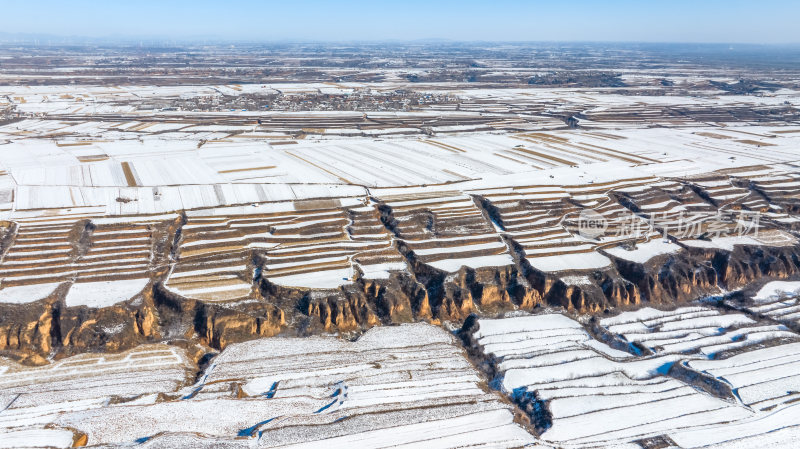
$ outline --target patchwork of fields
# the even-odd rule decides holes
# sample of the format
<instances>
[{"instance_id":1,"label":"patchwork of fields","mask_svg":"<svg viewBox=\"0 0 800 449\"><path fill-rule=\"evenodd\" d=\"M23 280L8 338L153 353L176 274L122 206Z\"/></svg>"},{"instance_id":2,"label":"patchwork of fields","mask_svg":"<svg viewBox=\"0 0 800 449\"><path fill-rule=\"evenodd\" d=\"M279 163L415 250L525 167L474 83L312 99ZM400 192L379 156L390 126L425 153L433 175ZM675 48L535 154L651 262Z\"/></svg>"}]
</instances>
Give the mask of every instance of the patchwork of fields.
<instances>
[{"instance_id":1,"label":"patchwork of fields","mask_svg":"<svg viewBox=\"0 0 800 449\"><path fill-rule=\"evenodd\" d=\"M244 47L219 50L236 69L222 70L206 48L189 51L176 63L157 50L93 60L66 50L57 59L7 48L0 71L0 447L287 448L716 448L795 447L800 439L800 115L794 70L774 70L764 82L746 79L751 68L736 68L724 77L703 63L654 59L623 64L623 74L606 73L606 54L583 49L531 55L503 46L445 60L416 55L416 47L377 58L339 47L322 56L305 46L275 49L275 56ZM576 58L591 60L600 70L574 70Z\"/></svg>"},{"instance_id":2,"label":"patchwork of fields","mask_svg":"<svg viewBox=\"0 0 800 449\"><path fill-rule=\"evenodd\" d=\"M578 322L559 313L511 318L478 320L468 337L482 356L491 361L498 388L531 414L542 439L559 447L604 447L631 444L635 447L662 444L681 447L743 447L763 439L777 445L791 445L798 435L797 378L792 362L797 358L798 335L781 325L759 323L742 314L721 314L718 310L702 306L691 306L668 311L646 308L602 319L588 326L594 335Z\"/></svg>"},{"instance_id":3,"label":"patchwork of fields","mask_svg":"<svg viewBox=\"0 0 800 449\"><path fill-rule=\"evenodd\" d=\"M76 356L43 368L25 368L12 364L0 368L0 396L4 408L0 420L3 431L2 447L22 445L71 447L73 443L97 445L140 445L144 447L318 447L319 443L335 447L382 447L393 445L440 447L486 446L511 448L534 444L536 439L518 423L513 406L488 389L448 332L425 323L372 329L352 343L329 337L263 339L231 346L216 357L194 383L182 351L174 347L143 347L115 357Z\"/></svg>"}]
</instances>

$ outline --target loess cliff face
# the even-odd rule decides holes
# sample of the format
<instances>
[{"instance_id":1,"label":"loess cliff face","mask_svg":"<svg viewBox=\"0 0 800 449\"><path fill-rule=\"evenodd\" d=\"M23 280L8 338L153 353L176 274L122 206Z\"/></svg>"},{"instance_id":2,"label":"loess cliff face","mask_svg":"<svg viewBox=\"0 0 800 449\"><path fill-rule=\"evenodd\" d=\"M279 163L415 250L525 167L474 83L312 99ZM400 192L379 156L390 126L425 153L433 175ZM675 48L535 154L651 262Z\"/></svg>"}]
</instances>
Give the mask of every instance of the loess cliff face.
<instances>
[{"instance_id":1,"label":"loess cliff face","mask_svg":"<svg viewBox=\"0 0 800 449\"><path fill-rule=\"evenodd\" d=\"M34 364L43 363L47 356L56 354L60 357L85 352L119 352L161 338L158 311L154 303L152 290L148 288L131 300L100 308L91 308L86 306L68 307L64 298L68 285L62 285L49 297L27 304L0 304L0 352L24 362Z\"/></svg>"},{"instance_id":2,"label":"loess cliff face","mask_svg":"<svg viewBox=\"0 0 800 449\"><path fill-rule=\"evenodd\" d=\"M44 357L51 352L55 338L53 334L54 330L53 309L51 305L42 303L33 306L27 305L4 305L0 314L0 347L5 353L15 355L20 361L33 364L46 363Z\"/></svg>"},{"instance_id":3,"label":"loess cliff face","mask_svg":"<svg viewBox=\"0 0 800 449\"><path fill-rule=\"evenodd\" d=\"M589 315L648 304L675 304L738 289L766 278L782 279L800 275L800 246L795 238L796 220L765 220L763 227L771 238L737 240L732 244L721 244L703 234L689 241L674 237L668 226L636 241L575 240L575 214L591 207L613 223L627 212L645 221L676 206L714 214L720 211L767 210L772 200L786 211L796 210L797 200L762 183L734 180L722 194L705 185L721 186L723 175L699 179L624 186L592 187L597 194L570 198L567 191L536 193L548 200L506 198L507 194L466 195L456 191L434 192L421 197L396 195L356 201L335 200L297 203L292 213L261 213L232 217L175 215L127 225L84 219L61 225L4 222L0 239L4 267L29 265L38 243L57 247L69 265L35 271L58 281L49 293L36 298L0 302L0 353L31 365L83 352L120 352L144 343L190 341L218 351L233 343L280 334L359 333L373 326L417 321L460 323L472 314L491 316L514 310L531 311L548 307ZM147 274L145 284L117 302L95 304L80 297L76 306L73 288L89 277L105 282L136 279L139 273L124 271L131 265ZM302 279L325 269L338 274L352 266L350 277L339 276L333 286L292 287L283 279ZM632 251L649 239L673 249L641 259L619 250L621 244ZM605 262L589 269L563 264L552 270L542 268L542 258L559 260L562 256L580 266L583 258L601 257ZM4 268L4 288L26 285L24 269ZM739 201L721 202L733 191L739 192Z\"/></svg>"},{"instance_id":4,"label":"loess cliff face","mask_svg":"<svg viewBox=\"0 0 800 449\"><path fill-rule=\"evenodd\" d=\"M29 304L0 304L0 348L4 353L29 364L44 363L49 355L67 356L75 353L99 351L116 352L129 349L143 343L175 339L193 339L211 348L222 349L232 343L281 333L302 334L361 331L376 325L418 321L437 323L445 321L461 322L472 313L491 315L512 310L533 311L542 306L557 307L576 313L599 313L610 308L632 308L644 303L673 304L690 301L698 297L741 288L765 278L783 279L800 274L800 246L773 247L737 246L732 250L685 248L674 254L656 257L642 264L612 257L613 265L607 269L550 274L528 267L521 269L514 265L474 269L463 267L455 273L438 272L430 267L419 267L420 276L404 272L393 273L388 279L360 280L336 289L316 290L285 288L260 280L261 299L231 303L214 303L182 297L157 284L134 299L103 308L65 307L62 287L48 298ZM576 276L590 281L572 286L563 279Z\"/></svg>"}]
</instances>

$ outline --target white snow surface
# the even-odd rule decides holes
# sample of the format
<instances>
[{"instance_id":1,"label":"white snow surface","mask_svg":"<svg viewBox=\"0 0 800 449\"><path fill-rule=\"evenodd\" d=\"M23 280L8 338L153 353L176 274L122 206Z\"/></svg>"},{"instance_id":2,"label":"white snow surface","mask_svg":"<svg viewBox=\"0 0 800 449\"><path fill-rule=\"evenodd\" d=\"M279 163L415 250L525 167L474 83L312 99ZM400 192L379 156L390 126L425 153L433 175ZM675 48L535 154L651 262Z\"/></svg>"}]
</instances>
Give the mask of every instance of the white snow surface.
<instances>
[{"instance_id":1,"label":"white snow surface","mask_svg":"<svg viewBox=\"0 0 800 449\"><path fill-rule=\"evenodd\" d=\"M400 444L423 447L452 448L475 444L491 447L517 447L534 444L535 438L514 422L513 410L495 394L480 386L481 378L450 334L439 327L419 323L370 329L354 342L331 337L286 338L274 337L230 345L215 358L195 385L182 388L177 399L63 413L53 424L84 432L94 444L125 444L161 433L202 435L201 440L233 445L242 437L255 447L387 447ZM240 385L244 398L229 388L232 381ZM293 432L297 426L303 426L303 432Z\"/></svg>"},{"instance_id":2,"label":"white snow surface","mask_svg":"<svg viewBox=\"0 0 800 449\"><path fill-rule=\"evenodd\" d=\"M790 296L794 296L800 289L800 281L771 281L764 285L753 297L754 300L759 301L768 301L771 299L776 298L781 294L787 294Z\"/></svg>"},{"instance_id":3,"label":"white snow surface","mask_svg":"<svg viewBox=\"0 0 800 449\"><path fill-rule=\"evenodd\" d=\"M632 250L627 250L620 247L610 248L605 251L616 257L627 260L639 263L644 263L654 257L661 255L674 253L680 250L680 246L674 243L666 242L662 239L654 239L648 242L638 244L636 248Z\"/></svg>"},{"instance_id":4,"label":"white snow surface","mask_svg":"<svg viewBox=\"0 0 800 449\"><path fill-rule=\"evenodd\" d=\"M746 352L728 358L710 359L707 354L724 350L714 346L703 347L703 351L693 356L656 348L654 356L639 356L613 348L591 337L580 323L560 313L497 319L480 319L473 335L486 355L492 356L504 392L513 397L536 391L537 399L547 401L553 425L540 436L546 443L569 448L598 447L626 447L638 439L666 434L686 448L717 444L721 447L747 447L760 437L785 444L794 438L797 416L791 401L800 386L800 361L795 342L767 348L749 349L747 345L782 338L798 338L784 327L758 323L740 314L719 315L715 310L700 306L689 306L670 311L645 308L602 319L599 323L613 332L622 328L634 341L652 333L672 336L674 342L695 349L703 345L692 342L694 329L712 329L715 336L725 327L733 327L732 331L719 338ZM693 368L718 377L736 389L744 404L722 400L699 391L694 386L664 375L674 364L687 362Z\"/></svg>"},{"instance_id":5,"label":"white snow surface","mask_svg":"<svg viewBox=\"0 0 800 449\"><path fill-rule=\"evenodd\" d=\"M588 253L557 255L541 257L528 256L528 260L533 267L542 271L551 272L603 268L608 266L612 263L607 257L595 252Z\"/></svg>"},{"instance_id":6,"label":"white snow surface","mask_svg":"<svg viewBox=\"0 0 800 449\"><path fill-rule=\"evenodd\" d=\"M78 282L73 284L70 288L66 296L65 302L68 307L86 306L92 308L108 307L120 302L126 301L142 292L145 287L149 282L149 279L133 279L129 280L122 280L91 282Z\"/></svg>"},{"instance_id":7,"label":"white snow surface","mask_svg":"<svg viewBox=\"0 0 800 449\"><path fill-rule=\"evenodd\" d=\"M21 304L32 302L45 298L52 293L58 287L59 283L46 283L44 284L35 284L6 287L0 290L0 303Z\"/></svg>"}]
</instances>

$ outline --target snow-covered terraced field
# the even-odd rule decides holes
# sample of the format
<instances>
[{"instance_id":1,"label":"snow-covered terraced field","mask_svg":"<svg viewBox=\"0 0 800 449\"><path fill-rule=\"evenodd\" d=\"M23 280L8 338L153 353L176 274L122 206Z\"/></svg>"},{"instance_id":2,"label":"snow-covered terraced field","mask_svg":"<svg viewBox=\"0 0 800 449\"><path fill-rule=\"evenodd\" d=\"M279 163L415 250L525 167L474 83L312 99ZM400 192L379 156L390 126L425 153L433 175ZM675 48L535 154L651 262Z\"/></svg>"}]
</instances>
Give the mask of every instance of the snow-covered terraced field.
<instances>
[{"instance_id":1,"label":"snow-covered terraced field","mask_svg":"<svg viewBox=\"0 0 800 449\"><path fill-rule=\"evenodd\" d=\"M342 198L338 199L288 203L276 203L234 208L192 211L182 229L178 262L169 277L167 287L186 296L207 300L226 300L249 296L255 270L274 284L292 287L332 288L352 282L357 269L360 276L368 279L389 277L389 272L405 269L405 262L393 246L389 235L380 220L377 209L367 205L360 198ZM264 254L255 261L254 251Z\"/></svg>"},{"instance_id":2,"label":"snow-covered terraced field","mask_svg":"<svg viewBox=\"0 0 800 449\"><path fill-rule=\"evenodd\" d=\"M796 204L800 197L800 178L795 172L777 171L772 174L760 177L754 180L754 187L765 196L771 202L779 205L784 204Z\"/></svg>"},{"instance_id":3,"label":"snow-covered terraced field","mask_svg":"<svg viewBox=\"0 0 800 449\"><path fill-rule=\"evenodd\" d=\"M592 336L583 325L564 315L554 314L478 320L478 328L471 335L480 351L494 366L497 387L530 413L543 441L562 447L603 447L658 443L687 448L726 443L741 448L759 436L778 442L792 441L800 414L794 404L797 393L796 358L798 336L779 325L761 324L741 314L722 314L708 307L692 306L666 312L648 308L599 320L599 324L609 331L606 338L615 338L614 348ZM614 334L628 337L627 346Z\"/></svg>"},{"instance_id":4,"label":"snow-covered terraced field","mask_svg":"<svg viewBox=\"0 0 800 449\"><path fill-rule=\"evenodd\" d=\"M721 209L727 209L739 205L747 210L760 210L764 203L763 199L760 200L751 190L740 185L734 185L732 181L738 178L735 170L734 170L710 175L691 177L689 179L692 183L701 189L700 191L705 194Z\"/></svg>"},{"instance_id":5,"label":"snow-covered terraced field","mask_svg":"<svg viewBox=\"0 0 800 449\"><path fill-rule=\"evenodd\" d=\"M499 266L510 265L514 263L508 248L472 197L463 193L451 191L436 191L428 193L404 193L402 189L373 190L381 205L386 225L402 243L411 257L423 263L446 272L455 272L462 266L474 268L489 266Z\"/></svg>"},{"instance_id":6,"label":"snow-covered terraced field","mask_svg":"<svg viewBox=\"0 0 800 449\"><path fill-rule=\"evenodd\" d=\"M666 232L684 238L691 238L701 235L706 232L711 224L716 226L715 231L729 231L734 227L718 220L711 220L717 215L717 208L697 194L691 187L676 181L663 181L648 184L646 188L622 189L618 193L623 196L627 207L644 220L658 232L662 233Z\"/></svg>"},{"instance_id":7,"label":"snow-covered terraced field","mask_svg":"<svg viewBox=\"0 0 800 449\"><path fill-rule=\"evenodd\" d=\"M714 378L731 389L732 394L741 405L751 410L768 413L789 406L783 414L800 417L797 408L790 405L797 401L799 379L796 353L800 347L798 335L782 325L767 321L759 322L743 314L737 313L721 314L716 310L700 306L679 308L672 311L662 311L646 308L604 319L599 323L611 332L622 335L630 342L638 344L657 354L684 354L688 356L682 363L691 369ZM778 283L766 289L789 288L788 283ZM763 427L760 432L765 433L773 429Z\"/></svg>"},{"instance_id":8,"label":"snow-covered terraced field","mask_svg":"<svg viewBox=\"0 0 800 449\"><path fill-rule=\"evenodd\" d=\"M738 354L722 360L696 360L689 362L689 366L718 378L731 386L737 396L744 404L757 410L768 411L785 404L795 403L800 397L800 374L798 370L800 366L800 344L794 343L765 348Z\"/></svg>"},{"instance_id":9,"label":"snow-covered terraced field","mask_svg":"<svg viewBox=\"0 0 800 449\"><path fill-rule=\"evenodd\" d=\"M479 320L479 329L474 335L484 354L494 358L502 390L518 401L534 401L548 410L539 413L539 425L544 431L541 438L554 444L572 447L602 447L629 442L666 433L673 429L721 423L751 416L751 412L737 405L703 393L675 379L660 374L680 357L670 356L640 358L611 347L591 337L579 322L558 314L541 315L491 320Z\"/></svg>"},{"instance_id":10,"label":"snow-covered terraced field","mask_svg":"<svg viewBox=\"0 0 800 449\"><path fill-rule=\"evenodd\" d=\"M21 218L16 220L16 226L9 236L11 244L0 262L0 296L4 302L31 302L44 298L54 291L59 283L76 282L71 289L77 292L66 296L92 296L93 300L82 298L77 301L67 301L68 306L80 304L110 305L116 302L129 299L142 291L155 272L166 269L167 263L164 254L169 234L173 232L177 216L143 216L120 218L103 218L78 212L49 217ZM35 293L25 299L20 295L24 292ZM140 288L127 288L135 284ZM78 293L83 287L87 291Z\"/></svg>"},{"instance_id":11,"label":"snow-covered terraced field","mask_svg":"<svg viewBox=\"0 0 800 449\"><path fill-rule=\"evenodd\" d=\"M88 250L82 252L74 267L79 271L81 280L90 281L135 278L149 278L149 273L159 268L163 270L167 263L160 253L158 245L164 246L175 228L178 216L131 217L126 220L112 219L106 220L99 218L90 222L91 227L88 239Z\"/></svg>"},{"instance_id":12,"label":"snow-covered terraced field","mask_svg":"<svg viewBox=\"0 0 800 449\"><path fill-rule=\"evenodd\" d=\"M142 367L130 386L121 380L93 386L99 391L74 389L69 398L97 397L96 401L70 407L61 397L42 393L40 401L48 405L49 414L33 415L25 425L15 416L16 430L41 429L44 424L53 422L52 429L70 429L91 445L140 445L144 447L198 447L212 445L231 447L390 447L401 445L438 448L465 447L519 447L535 443L536 439L515 421L514 409L486 386L452 336L440 328L422 323L371 329L353 343L332 337L270 338L233 345L214 358L195 384L176 391L179 385L150 375L146 367L155 363L144 357L153 350L141 352ZM106 396L114 394L132 400L110 405ZM46 434L40 444L57 443L59 435ZM141 392L134 386L153 378ZM157 399L155 392L178 392ZM180 361L173 349L171 360ZM9 375L0 373L0 382ZM101 362L85 362L95 367ZM130 354L125 360L137 358Z\"/></svg>"},{"instance_id":13,"label":"snow-covered terraced field","mask_svg":"<svg viewBox=\"0 0 800 449\"><path fill-rule=\"evenodd\" d=\"M633 214L609 194L619 190L645 188L658 180L652 177L641 177L608 182L571 185L516 186L509 188L499 188L474 192L487 201L487 206L501 233L521 246L528 261L536 268L543 271L556 271L585 268L600 268L610 265L609 259L595 251L599 248L612 246L621 241L634 239L644 241L657 235L655 231L649 229L645 220ZM579 224L587 211L593 216L604 220L605 228L597 235L583 235Z\"/></svg>"},{"instance_id":14,"label":"snow-covered terraced field","mask_svg":"<svg viewBox=\"0 0 800 449\"><path fill-rule=\"evenodd\" d=\"M75 254L71 236L78 221L85 217L80 215L61 218L35 218L18 220L13 245L6 252L0 264L0 274L3 286L23 285L29 283L62 282L74 277L77 273L72 264Z\"/></svg>"},{"instance_id":15,"label":"snow-covered terraced field","mask_svg":"<svg viewBox=\"0 0 800 449\"><path fill-rule=\"evenodd\" d=\"M729 301L730 305L736 308L783 323L789 326L797 326L800 322L800 303L798 300L798 292L800 292L800 281L770 281L765 284L754 294L742 304L736 303Z\"/></svg>"},{"instance_id":16,"label":"snow-covered terraced field","mask_svg":"<svg viewBox=\"0 0 800 449\"><path fill-rule=\"evenodd\" d=\"M182 350L176 347L163 345L147 345L119 354L84 354L65 359L37 368L26 367L0 358L0 443L1 447L40 446L72 447L73 442L86 444L86 437L81 433L54 423L64 414L94 409L105 410L135 404L151 404L156 402L161 394L169 394L190 383L195 369Z\"/></svg>"},{"instance_id":17,"label":"snow-covered terraced field","mask_svg":"<svg viewBox=\"0 0 800 449\"><path fill-rule=\"evenodd\" d=\"M743 314L737 313L721 314L718 310L700 306L680 307L672 311L662 311L648 307L632 312L625 312L612 318L604 318L600 322L609 332L623 336L628 342L635 343L657 354L696 354L710 358L727 351L745 350L749 347L773 340L786 339L797 339L797 335L781 324L773 323L760 323Z\"/></svg>"},{"instance_id":18,"label":"snow-covered terraced field","mask_svg":"<svg viewBox=\"0 0 800 449\"><path fill-rule=\"evenodd\" d=\"M367 278L388 277L389 271L405 268L404 261L393 246L390 236L381 223L378 212L375 208L365 204L356 204L350 199L352 206L348 208L321 205L305 211L305 217L289 219L274 225L271 232L279 246L266 250L262 275L277 285L329 288L352 282L356 270L360 270Z\"/></svg>"}]
</instances>

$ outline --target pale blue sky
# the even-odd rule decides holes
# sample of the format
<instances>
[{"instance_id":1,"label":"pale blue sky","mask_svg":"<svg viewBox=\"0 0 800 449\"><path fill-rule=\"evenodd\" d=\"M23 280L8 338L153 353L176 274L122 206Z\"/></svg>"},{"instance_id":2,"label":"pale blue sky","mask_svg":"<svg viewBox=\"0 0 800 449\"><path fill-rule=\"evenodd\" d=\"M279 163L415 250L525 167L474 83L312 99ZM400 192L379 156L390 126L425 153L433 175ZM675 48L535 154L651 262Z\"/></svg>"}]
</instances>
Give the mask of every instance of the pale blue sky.
<instances>
[{"instance_id":1,"label":"pale blue sky","mask_svg":"<svg viewBox=\"0 0 800 449\"><path fill-rule=\"evenodd\" d=\"M57 35L61 36L268 41L280 40L335 41L364 40L409 40L434 38L459 40L546 41L594 41L800 43L800 1L794 0L706 0L639 1L627 0L504 0L482 1L464 0L346 1L292 0L275 1L231 0L214 2L203 0L143 0L139 1L41 0L14 1L0 0L0 32Z\"/></svg>"}]
</instances>

